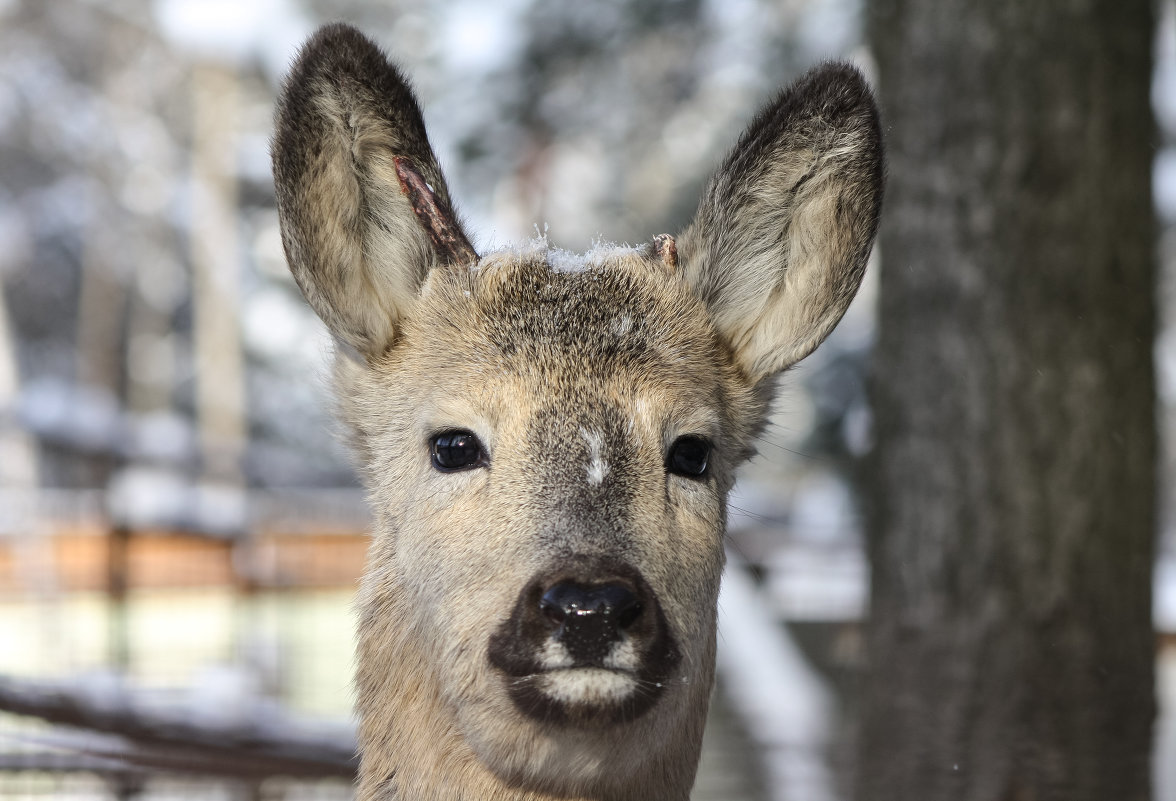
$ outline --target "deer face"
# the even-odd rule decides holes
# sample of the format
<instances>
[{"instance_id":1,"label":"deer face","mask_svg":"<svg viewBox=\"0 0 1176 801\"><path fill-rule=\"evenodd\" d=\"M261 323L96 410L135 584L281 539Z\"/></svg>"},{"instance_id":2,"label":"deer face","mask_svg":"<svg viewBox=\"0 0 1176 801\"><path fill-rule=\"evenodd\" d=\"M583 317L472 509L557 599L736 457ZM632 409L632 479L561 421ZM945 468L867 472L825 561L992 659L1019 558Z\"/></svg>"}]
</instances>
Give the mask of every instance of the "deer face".
<instances>
[{"instance_id":1,"label":"deer face","mask_svg":"<svg viewBox=\"0 0 1176 801\"><path fill-rule=\"evenodd\" d=\"M648 729L679 725L711 686L716 600L723 557L724 506L733 468L748 450L748 420L760 403L727 354L698 298L650 252L616 250L576 271L555 271L540 247L528 253L491 255L474 266L436 270L429 278L397 344L347 386L349 417L366 408L362 451L370 456L366 474L382 525L365 586L364 610L424 635L419 646L470 742L494 764L517 761L522 730L533 758L518 772L539 769L564 776L583 770L582 732L604 733L649 715ZM600 761L613 746L601 741Z\"/></svg>"},{"instance_id":2,"label":"deer face","mask_svg":"<svg viewBox=\"0 0 1176 801\"><path fill-rule=\"evenodd\" d=\"M713 673L716 611L728 490L764 416L773 376L811 351L839 319L859 283L876 225L881 175L878 124L867 89L852 68L826 66L780 96L752 125L710 183L695 221L676 242L663 235L644 248L599 248L576 262L542 243L479 258L460 229L410 91L375 46L349 27L329 26L307 44L289 80L279 110L274 159L283 236L292 271L309 300L344 346L336 370L341 412L350 425L377 521L360 600L359 687L363 793L435 797L427 778L483 769L508 788L563 797L684 798L692 782Z\"/></svg>"}]
</instances>

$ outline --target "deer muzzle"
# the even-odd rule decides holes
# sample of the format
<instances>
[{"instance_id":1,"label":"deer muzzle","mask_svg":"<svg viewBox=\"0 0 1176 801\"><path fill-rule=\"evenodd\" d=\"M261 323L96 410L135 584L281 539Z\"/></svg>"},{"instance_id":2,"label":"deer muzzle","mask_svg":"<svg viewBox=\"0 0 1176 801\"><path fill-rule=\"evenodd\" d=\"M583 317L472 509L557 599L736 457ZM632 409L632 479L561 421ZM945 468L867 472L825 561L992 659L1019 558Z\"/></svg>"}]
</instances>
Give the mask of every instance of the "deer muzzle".
<instances>
[{"instance_id":1,"label":"deer muzzle","mask_svg":"<svg viewBox=\"0 0 1176 801\"><path fill-rule=\"evenodd\" d=\"M522 588L509 615L489 639L488 660L503 675L509 693L516 706L527 716L551 724L590 727L632 720L653 708L669 684L682 657L656 595L637 569L618 560L578 556L539 572Z\"/></svg>"}]
</instances>

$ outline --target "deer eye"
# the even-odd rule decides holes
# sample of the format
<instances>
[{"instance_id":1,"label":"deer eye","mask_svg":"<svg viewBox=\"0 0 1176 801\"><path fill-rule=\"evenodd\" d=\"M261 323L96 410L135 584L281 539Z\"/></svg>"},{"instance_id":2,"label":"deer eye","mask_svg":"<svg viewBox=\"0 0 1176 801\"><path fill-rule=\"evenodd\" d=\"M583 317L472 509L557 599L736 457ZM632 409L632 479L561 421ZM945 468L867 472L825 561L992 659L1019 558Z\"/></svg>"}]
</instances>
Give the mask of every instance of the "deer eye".
<instances>
[{"instance_id":1,"label":"deer eye","mask_svg":"<svg viewBox=\"0 0 1176 801\"><path fill-rule=\"evenodd\" d=\"M670 447L666 460L666 468L668 472L692 478L703 478L707 472L709 456L711 451L711 443L703 437L694 435L686 435L676 439Z\"/></svg>"},{"instance_id":2,"label":"deer eye","mask_svg":"<svg viewBox=\"0 0 1176 801\"><path fill-rule=\"evenodd\" d=\"M484 466L487 462L483 446L474 433L464 430L449 430L434 435L430 441L430 447L433 466L441 472L452 472Z\"/></svg>"}]
</instances>

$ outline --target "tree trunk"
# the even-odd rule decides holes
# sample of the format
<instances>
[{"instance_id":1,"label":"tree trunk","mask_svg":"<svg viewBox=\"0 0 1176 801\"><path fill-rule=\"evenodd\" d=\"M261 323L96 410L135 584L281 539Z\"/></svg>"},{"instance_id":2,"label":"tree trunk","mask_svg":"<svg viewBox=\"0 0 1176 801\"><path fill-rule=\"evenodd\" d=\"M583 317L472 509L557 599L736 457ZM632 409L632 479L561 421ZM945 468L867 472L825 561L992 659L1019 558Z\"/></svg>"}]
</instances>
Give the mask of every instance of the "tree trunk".
<instances>
[{"instance_id":1,"label":"tree trunk","mask_svg":"<svg viewBox=\"0 0 1176 801\"><path fill-rule=\"evenodd\" d=\"M1150 190L1152 122L1149 100L1153 13L1147 0L872 0L869 30L879 61L881 98L890 154L890 176L881 243L883 266L873 395L876 446L867 477L873 588L857 794L864 801L1135 801L1149 798L1150 735L1154 712L1151 577L1154 543L1156 442L1152 348L1154 337L1153 215Z\"/></svg>"}]
</instances>

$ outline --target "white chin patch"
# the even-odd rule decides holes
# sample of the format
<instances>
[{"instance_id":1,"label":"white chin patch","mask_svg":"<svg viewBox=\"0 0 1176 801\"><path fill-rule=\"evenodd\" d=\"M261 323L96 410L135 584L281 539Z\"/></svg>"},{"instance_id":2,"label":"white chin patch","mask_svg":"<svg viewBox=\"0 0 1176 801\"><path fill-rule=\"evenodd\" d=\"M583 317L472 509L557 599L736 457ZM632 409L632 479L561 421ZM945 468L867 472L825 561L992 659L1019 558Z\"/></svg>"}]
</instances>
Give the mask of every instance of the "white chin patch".
<instances>
[{"instance_id":1,"label":"white chin patch","mask_svg":"<svg viewBox=\"0 0 1176 801\"><path fill-rule=\"evenodd\" d=\"M576 668L551 671L543 675L541 690L552 699L566 704L587 705L615 704L631 695L637 688L637 680L629 674L601 668Z\"/></svg>"}]
</instances>

